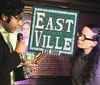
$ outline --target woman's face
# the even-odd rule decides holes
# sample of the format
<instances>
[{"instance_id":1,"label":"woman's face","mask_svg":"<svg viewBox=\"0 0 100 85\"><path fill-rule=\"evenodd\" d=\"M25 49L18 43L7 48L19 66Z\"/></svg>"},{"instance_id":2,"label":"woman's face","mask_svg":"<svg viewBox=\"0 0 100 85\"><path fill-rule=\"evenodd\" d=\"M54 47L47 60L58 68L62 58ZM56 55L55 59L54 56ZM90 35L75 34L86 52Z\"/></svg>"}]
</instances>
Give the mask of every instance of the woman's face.
<instances>
[{"instance_id":1,"label":"woman's face","mask_svg":"<svg viewBox=\"0 0 100 85\"><path fill-rule=\"evenodd\" d=\"M97 42L92 40L94 38L92 38L95 34L96 33L92 32L92 30L86 26L85 26L82 31L81 34L82 35L78 37L77 46L79 48L86 50L90 50L95 46L95 42Z\"/></svg>"},{"instance_id":2,"label":"woman's face","mask_svg":"<svg viewBox=\"0 0 100 85\"><path fill-rule=\"evenodd\" d=\"M28 38L29 37L30 29L30 25L28 24L24 24L23 27L23 34L25 38Z\"/></svg>"}]
</instances>

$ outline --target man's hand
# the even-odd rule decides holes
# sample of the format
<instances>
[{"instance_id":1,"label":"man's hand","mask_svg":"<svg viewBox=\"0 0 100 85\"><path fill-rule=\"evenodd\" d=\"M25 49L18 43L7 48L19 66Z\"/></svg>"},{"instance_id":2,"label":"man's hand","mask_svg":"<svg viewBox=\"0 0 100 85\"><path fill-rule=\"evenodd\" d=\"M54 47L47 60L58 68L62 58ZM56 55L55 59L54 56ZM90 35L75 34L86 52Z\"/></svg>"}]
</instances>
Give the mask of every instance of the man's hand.
<instances>
[{"instance_id":1,"label":"man's hand","mask_svg":"<svg viewBox=\"0 0 100 85\"><path fill-rule=\"evenodd\" d=\"M15 51L21 55L22 54L25 52L25 41L23 40L19 40L21 41L18 41L16 46Z\"/></svg>"}]
</instances>

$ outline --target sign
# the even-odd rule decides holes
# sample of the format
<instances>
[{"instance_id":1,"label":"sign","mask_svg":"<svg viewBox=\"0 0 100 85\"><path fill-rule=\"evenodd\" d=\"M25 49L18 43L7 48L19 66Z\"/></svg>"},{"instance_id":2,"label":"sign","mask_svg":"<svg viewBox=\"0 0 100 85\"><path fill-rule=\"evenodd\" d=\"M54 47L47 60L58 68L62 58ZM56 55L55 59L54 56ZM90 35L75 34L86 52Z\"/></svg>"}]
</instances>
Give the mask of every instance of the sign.
<instances>
[{"instance_id":1,"label":"sign","mask_svg":"<svg viewBox=\"0 0 100 85\"><path fill-rule=\"evenodd\" d=\"M55 54L59 55L64 54L73 55L74 51L75 40L76 28L78 13L77 11L64 9L57 8L53 8L41 6L33 6L33 12L32 17L33 15L31 29L30 33L29 46L29 50L34 51L39 51L43 53L50 54Z\"/></svg>"}]
</instances>

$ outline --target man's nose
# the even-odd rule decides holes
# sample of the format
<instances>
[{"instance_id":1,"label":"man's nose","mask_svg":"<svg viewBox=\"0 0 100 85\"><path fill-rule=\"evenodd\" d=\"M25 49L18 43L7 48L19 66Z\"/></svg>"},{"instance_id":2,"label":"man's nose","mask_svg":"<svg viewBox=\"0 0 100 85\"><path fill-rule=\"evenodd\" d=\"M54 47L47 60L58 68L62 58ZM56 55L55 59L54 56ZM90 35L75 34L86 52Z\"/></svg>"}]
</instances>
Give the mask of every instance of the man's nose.
<instances>
[{"instance_id":1,"label":"man's nose","mask_svg":"<svg viewBox=\"0 0 100 85\"><path fill-rule=\"evenodd\" d=\"M22 24L22 20L19 20L18 25L21 26Z\"/></svg>"}]
</instances>

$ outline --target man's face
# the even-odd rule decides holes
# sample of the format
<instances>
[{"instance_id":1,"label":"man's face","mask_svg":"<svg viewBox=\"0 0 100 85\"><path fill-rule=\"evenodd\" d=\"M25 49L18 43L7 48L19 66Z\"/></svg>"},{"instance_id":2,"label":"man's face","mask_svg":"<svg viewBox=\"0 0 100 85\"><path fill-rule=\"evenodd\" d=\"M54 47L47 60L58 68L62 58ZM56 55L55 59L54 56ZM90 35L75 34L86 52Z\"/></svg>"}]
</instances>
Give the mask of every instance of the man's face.
<instances>
[{"instance_id":1,"label":"man's face","mask_svg":"<svg viewBox=\"0 0 100 85\"><path fill-rule=\"evenodd\" d=\"M11 21L8 23L6 20L3 24L3 26L7 32L8 31L10 33L14 33L12 32L16 31L17 28L22 25L22 13L19 15L15 16L11 16Z\"/></svg>"}]
</instances>

